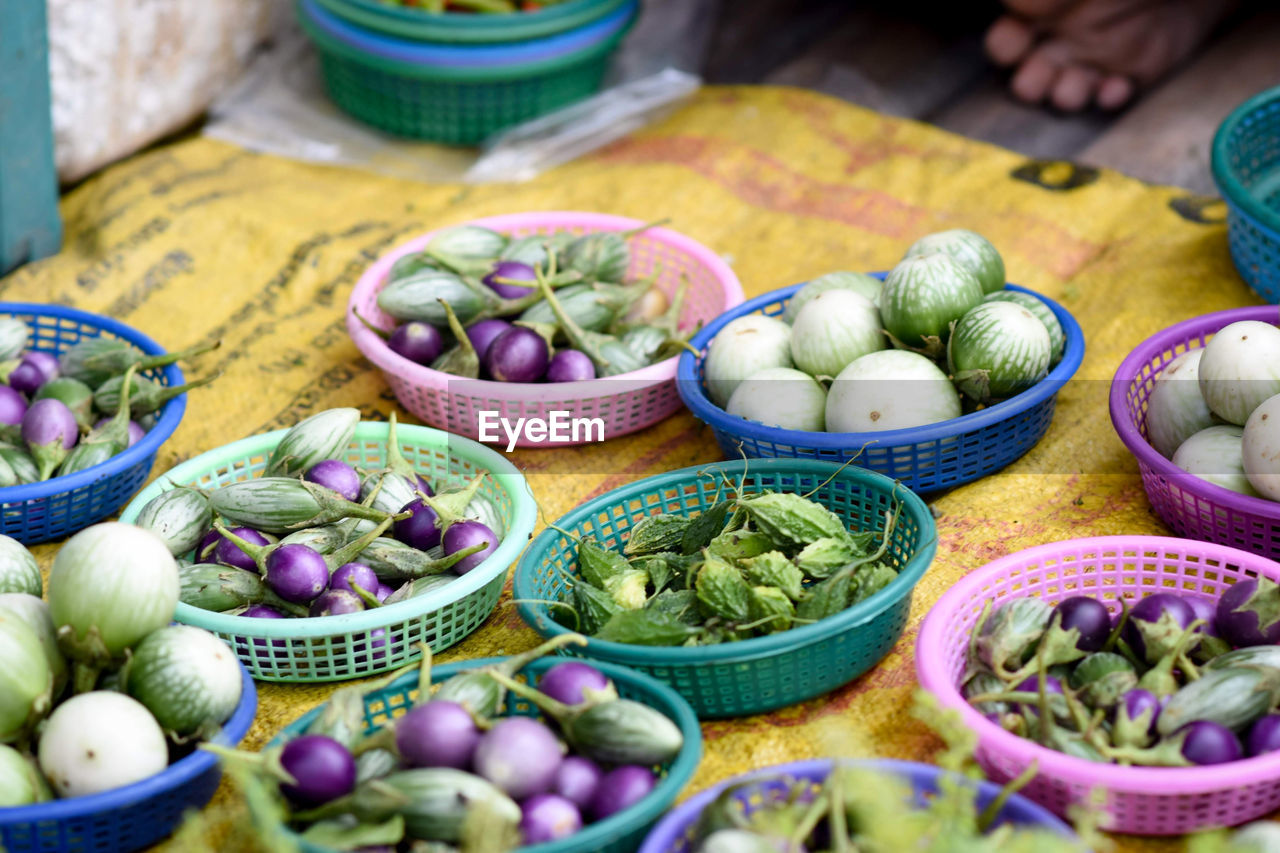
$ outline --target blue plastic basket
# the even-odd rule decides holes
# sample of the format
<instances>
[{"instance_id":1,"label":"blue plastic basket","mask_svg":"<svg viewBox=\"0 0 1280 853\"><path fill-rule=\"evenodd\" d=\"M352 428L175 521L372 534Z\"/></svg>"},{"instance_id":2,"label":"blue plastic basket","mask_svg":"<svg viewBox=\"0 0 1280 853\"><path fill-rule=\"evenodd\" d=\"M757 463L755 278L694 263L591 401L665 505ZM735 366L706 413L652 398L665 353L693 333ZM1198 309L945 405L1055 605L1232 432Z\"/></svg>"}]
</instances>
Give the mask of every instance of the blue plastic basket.
<instances>
[{"instance_id":1,"label":"blue plastic basket","mask_svg":"<svg viewBox=\"0 0 1280 853\"><path fill-rule=\"evenodd\" d=\"M21 807L0 808L0 848L11 853L124 853L148 848L171 834L181 823L188 809L200 809L211 799L221 779L221 769L215 754L198 748L157 775L131 785L93 795ZM237 745L249 730L257 709L257 695L252 679L242 665L242 697L235 711L211 742L230 747Z\"/></svg>"},{"instance_id":2,"label":"blue plastic basket","mask_svg":"<svg viewBox=\"0 0 1280 853\"><path fill-rule=\"evenodd\" d=\"M1264 299L1271 304L1280 303L1280 86L1256 95L1233 111L1218 129L1213 143L1212 169L1215 180L1228 206L1228 240L1233 261L1242 278Z\"/></svg>"},{"instance_id":3,"label":"blue plastic basket","mask_svg":"<svg viewBox=\"0 0 1280 853\"><path fill-rule=\"evenodd\" d=\"M616 665L592 661L593 665L613 681L621 697L645 704L665 714L680 729L684 739L683 747L674 759L661 769L660 778L652 791L636 804L608 818L588 825L569 838L520 848L520 853L634 853L650 827L671 805L695 773L702 751L701 730L692 708L673 690L647 675ZM409 673L365 698L366 733L374 731L407 712L417 694L418 673ZM439 683L459 673L499 662L502 657L455 662L431 668L432 683ZM286 727L268 746L277 746L303 733L321 711L318 707ZM505 711L507 715L538 716L538 710L527 701L508 693ZM549 657L533 661L520 672L534 679L564 659ZM307 853L327 853L327 848L304 842L301 847Z\"/></svg>"},{"instance_id":4,"label":"blue plastic basket","mask_svg":"<svg viewBox=\"0 0 1280 853\"><path fill-rule=\"evenodd\" d=\"M917 493L932 493L978 479L1005 467L1029 451L1046 432L1052 420L1057 394L1079 368L1086 348L1082 331L1072 315L1059 304L1035 292L1007 284L1006 289L1035 295L1051 308L1063 328L1066 348L1060 361L1041 382L1016 396L979 411L929 426L864 433L811 432L768 426L730 414L709 400L703 384L703 364L709 343L722 328L736 318L752 314L780 315L788 299L804 285L800 283L759 296L721 314L689 342L698 355L687 351L680 356L677 369L677 388L685 403L695 416L711 426L726 458L813 458L841 463L855 459L858 465L899 481ZM871 273L882 280L886 273Z\"/></svg>"},{"instance_id":5,"label":"blue plastic basket","mask_svg":"<svg viewBox=\"0 0 1280 853\"><path fill-rule=\"evenodd\" d=\"M114 514L147 480L159 449L178 427L186 407L186 394L181 394L165 405L155 426L133 446L103 463L80 472L44 481L0 489L0 533L29 544L62 538ZM34 303L0 302L0 315L17 317L29 325L33 334L28 347L57 355L83 338L107 337L125 340L149 355L160 355L166 351L147 336L110 318L71 308ZM184 384L183 374L175 364L142 372L145 377L170 387Z\"/></svg>"},{"instance_id":6,"label":"blue plastic basket","mask_svg":"<svg viewBox=\"0 0 1280 853\"><path fill-rule=\"evenodd\" d=\"M688 799L664 818L645 839L638 853L692 853L697 821L701 814L726 788L754 781L756 784L745 785L733 795L750 813L766 803L783 798L793 789L789 783L804 780L817 784L826 779L835 763L830 758L777 765L734 777ZM848 761L848 765L904 776L911 783L918 803L938 792L940 780L948 773L935 766L898 760ZM1018 825L1043 827L1067 838L1077 838L1068 826L1049 811L1025 798L1014 793L997 814L997 825L1008 823ZM1000 786L982 780L978 785L977 807L981 809L998 795Z\"/></svg>"}]
</instances>

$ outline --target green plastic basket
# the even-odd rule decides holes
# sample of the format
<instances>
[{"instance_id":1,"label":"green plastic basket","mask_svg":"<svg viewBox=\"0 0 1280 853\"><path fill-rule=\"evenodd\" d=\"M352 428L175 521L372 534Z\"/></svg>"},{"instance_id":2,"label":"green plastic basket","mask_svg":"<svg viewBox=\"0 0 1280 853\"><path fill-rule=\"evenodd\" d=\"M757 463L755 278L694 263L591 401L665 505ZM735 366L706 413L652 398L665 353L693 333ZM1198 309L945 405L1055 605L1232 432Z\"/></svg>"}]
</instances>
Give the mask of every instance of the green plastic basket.
<instances>
[{"instance_id":1,"label":"green plastic basket","mask_svg":"<svg viewBox=\"0 0 1280 853\"><path fill-rule=\"evenodd\" d=\"M458 488L484 470L490 473L478 493L490 501L500 522L502 542L494 552L476 568L447 585L401 602L348 615L267 620L213 612L178 603L175 621L208 629L227 642L256 679L269 681L314 682L354 679L390 670L421 658L420 642L440 651L460 641L482 624L496 606L510 566L531 535L538 510L523 475L501 455L473 441L425 426L400 425L397 432L405 458L437 488ZM170 470L140 493L122 512L121 521L130 522L147 502L166 489L183 484L212 488L260 476L268 456L288 430L280 430L240 440L200 455ZM373 469L384 465L388 424L362 421L344 460L351 464Z\"/></svg>"},{"instance_id":2,"label":"green plastic basket","mask_svg":"<svg viewBox=\"0 0 1280 853\"><path fill-rule=\"evenodd\" d=\"M519 41L557 34L585 25L606 15L623 5L628 0L571 0L535 11L512 14L434 13L417 8L401 6L380 0L316 0L334 14L363 27L397 37L423 41L453 43L498 43Z\"/></svg>"},{"instance_id":3,"label":"green plastic basket","mask_svg":"<svg viewBox=\"0 0 1280 853\"><path fill-rule=\"evenodd\" d=\"M903 508L887 553L899 571L898 577L882 590L828 620L767 636L707 647L649 647L590 639L585 647L558 650L632 667L667 683L688 699L700 718L734 717L764 712L809 699L852 681L879 661L897 641L907 621L913 589L930 564L936 550L936 527L929 509L917 495L880 474L823 461L780 458L718 463L691 467L653 476L608 492L560 518L555 526L577 537L593 536L606 547L620 550L632 526L649 515L664 512L691 515L712 507L721 488L721 473L735 484L743 477L748 491L772 490L805 493L815 490L814 497L855 528L882 529L884 514L897 500ZM522 619L548 639L569 630L556 622L546 601L567 601L571 582L578 572L574 541L549 527L528 548L515 570L514 593Z\"/></svg>"},{"instance_id":4,"label":"green plastic basket","mask_svg":"<svg viewBox=\"0 0 1280 853\"><path fill-rule=\"evenodd\" d=\"M634 18L614 35L585 49L544 60L496 66L447 66L418 64L376 56L344 43L318 28L305 14L298 15L302 26L317 48L326 89L337 107L357 119L392 134L447 144L474 145L498 131L586 98L598 92L610 57L632 25Z\"/></svg>"},{"instance_id":5,"label":"green plastic basket","mask_svg":"<svg viewBox=\"0 0 1280 853\"><path fill-rule=\"evenodd\" d=\"M522 853L635 853L649 829L668 809L693 776L703 752L701 730L693 710L681 696L655 679L626 668L610 664L595 663L614 682L621 697L643 703L665 714L680 728L684 739L683 747L674 760L659 769L660 777L653 791L635 805L604 820L588 825L572 837L558 841L519 848ZM366 732L373 732L405 713L417 694L417 673L409 673L365 698ZM451 663L432 668L432 683L438 683L460 672L499 662L501 657ZM278 746L302 734L321 711L318 707L285 728L268 746ZM508 694L506 713L536 717L537 709L524 700ZM559 661L553 657L530 662L520 673L535 678ZM300 846L308 853L329 853L328 849L304 842Z\"/></svg>"}]
</instances>

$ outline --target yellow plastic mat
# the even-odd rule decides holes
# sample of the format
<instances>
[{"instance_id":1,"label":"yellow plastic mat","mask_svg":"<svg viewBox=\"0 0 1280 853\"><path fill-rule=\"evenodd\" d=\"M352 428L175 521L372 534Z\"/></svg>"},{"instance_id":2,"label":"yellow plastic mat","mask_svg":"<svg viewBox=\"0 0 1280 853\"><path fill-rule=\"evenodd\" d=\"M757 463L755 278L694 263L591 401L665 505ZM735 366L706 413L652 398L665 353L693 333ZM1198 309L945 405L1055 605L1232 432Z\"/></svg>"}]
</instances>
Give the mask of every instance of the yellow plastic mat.
<instances>
[{"instance_id":1,"label":"yellow plastic mat","mask_svg":"<svg viewBox=\"0 0 1280 853\"><path fill-rule=\"evenodd\" d=\"M916 590L911 622L895 650L869 674L834 694L766 716L705 724L706 754L690 792L742 771L784 761L834 754L921 759L937 746L928 732L908 717L916 628L932 602L966 571L1011 551L1056 539L1119 533L1167 533L1148 508L1134 461L1114 435L1105 404L1113 369L1135 343L1170 324L1197 314L1258 302L1230 265L1220 202L1065 163L1043 163L919 124L878 115L820 95L786 88L707 88L686 108L659 125L527 184L504 186L425 185L263 156L199 138L144 153L87 181L65 197L66 249L0 281L2 299L58 302L115 316L173 349L221 337L223 347L193 363L189 375L224 371L217 384L190 395L185 421L159 454L155 475L204 450L344 404L384 414L395 404L385 384L347 338L342 320L346 299L360 272L385 249L424 230L487 215L531 210L590 209L650 220L661 218L729 258L749 297L835 269L886 270L924 232L969 227L989 237L1005 256L1010 279L1062 301L1084 326L1088 352L1076 382L1062 392L1052 429L1029 455L1003 472L936 499L940 544L935 563ZM593 447L515 452L548 520L623 482L720 457L709 431L683 412L644 432ZM324 700L333 686L260 685L260 712L245 746L256 749L287 723ZM536 640L505 601L473 637L441 656L445 660L517 652ZM229 823L244 815L223 789L214 803ZM1180 850L1173 842L1122 841L1119 849Z\"/></svg>"}]
</instances>

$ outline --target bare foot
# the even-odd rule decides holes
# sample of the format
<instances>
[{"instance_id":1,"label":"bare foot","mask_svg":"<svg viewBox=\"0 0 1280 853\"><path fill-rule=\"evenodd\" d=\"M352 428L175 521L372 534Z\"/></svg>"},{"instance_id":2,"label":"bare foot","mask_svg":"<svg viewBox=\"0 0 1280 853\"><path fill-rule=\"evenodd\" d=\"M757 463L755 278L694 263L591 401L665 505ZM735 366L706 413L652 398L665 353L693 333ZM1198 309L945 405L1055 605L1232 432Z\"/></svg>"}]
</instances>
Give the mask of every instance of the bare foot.
<instances>
[{"instance_id":1,"label":"bare foot","mask_svg":"<svg viewBox=\"0 0 1280 853\"><path fill-rule=\"evenodd\" d=\"M1079 111L1093 104L1108 110L1118 109L1130 101L1138 89L1150 85L1188 57L1207 38L1221 20L1235 8L1238 0L1003 0L1009 12L995 21L986 34L986 50L993 61L1004 66L1017 66L1010 85L1017 98L1033 104L1047 100L1063 111Z\"/></svg>"}]
</instances>

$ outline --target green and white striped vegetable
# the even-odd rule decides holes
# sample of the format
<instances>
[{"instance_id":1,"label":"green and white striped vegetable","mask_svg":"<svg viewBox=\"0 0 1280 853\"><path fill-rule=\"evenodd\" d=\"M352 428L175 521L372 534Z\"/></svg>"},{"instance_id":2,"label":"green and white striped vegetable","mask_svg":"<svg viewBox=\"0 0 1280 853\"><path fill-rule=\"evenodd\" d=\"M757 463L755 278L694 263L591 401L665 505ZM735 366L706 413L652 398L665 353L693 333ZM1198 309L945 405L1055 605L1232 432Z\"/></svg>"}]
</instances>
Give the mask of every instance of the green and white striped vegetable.
<instances>
[{"instance_id":1,"label":"green and white striped vegetable","mask_svg":"<svg viewBox=\"0 0 1280 853\"><path fill-rule=\"evenodd\" d=\"M791 355L791 328L779 319L763 315L749 315L734 319L718 332L710 344L704 364L704 376L709 395L717 405L724 407L739 383L763 369L774 367L791 367L793 363Z\"/></svg>"},{"instance_id":2,"label":"green and white striped vegetable","mask_svg":"<svg viewBox=\"0 0 1280 853\"><path fill-rule=\"evenodd\" d=\"M833 432L869 432L921 426L958 417L962 413L959 396L948 378L931 360L919 354L900 350L888 350L869 354L853 362L836 377L828 392L826 411L826 430Z\"/></svg>"},{"instance_id":3,"label":"green and white striped vegetable","mask_svg":"<svg viewBox=\"0 0 1280 853\"><path fill-rule=\"evenodd\" d=\"M767 425L796 430L821 431L825 429L825 413L827 393L821 384L806 372L785 367L763 369L741 382L730 397L726 409L728 413Z\"/></svg>"},{"instance_id":4,"label":"green and white striped vegetable","mask_svg":"<svg viewBox=\"0 0 1280 853\"><path fill-rule=\"evenodd\" d=\"M0 535L0 593L15 592L24 593L38 597L42 595L42 577L35 559L29 550L18 541L8 536Z\"/></svg>"},{"instance_id":5,"label":"green and white striped vegetable","mask_svg":"<svg viewBox=\"0 0 1280 853\"><path fill-rule=\"evenodd\" d=\"M983 289L975 275L948 255L934 252L906 258L891 270L886 278L880 308L885 329L906 346L926 348L931 354L940 354L951 325L983 299Z\"/></svg>"},{"instance_id":6,"label":"green and white striped vegetable","mask_svg":"<svg viewBox=\"0 0 1280 853\"><path fill-rule=\"evenodd\" d=\"M1258 497L1259 493L1251 484L1246 474L1242 450L1244 430L1236 425L1216 425L1197 432L1186 440L1173 454L1172 461L1177 467L1207 481L1242 494Z\"/></svg>"},{"instance_id":7,"label":"green and white striped vegetable","mask_svg":"<svg viewBox=\"0 0 1280 853\"><path fill-rule=\"evenodd\" d=\"M879 313L872 302L859 294L846 290L834 290L816 295L798 314L793 324L790 344L792 359L796 367L812 376L833 377L856 358L885 348L886 340L882 333Z\"/></svg>"},{"instance_id":8,"label":"green and white striped vegetable","mask_svg":"<svg viewBox=\"0 0 1280 853\"><path fill-rule=\"evenodd\" d=\"M150 633L135 649L126 671L125 685L128 693L147 707L163 729L179 737L211 737L231 715L240 701L242 689L241 671L237 659L225 642L204 629L183 625L172 625Z\"/></svg>"},{"instance_id":9,"label":"green and white striped vegetable","mask_svg":"<svg viewBox=\"0 0 1280 853\"><path fill-rule=\"evenodd\" d=\"M883 281L864 273L839 271L826 274L811 280L792 295L785 307L781 318L788 323L793 323L803 307L820 294L834 290L847 290L859 294L878 306L883 289Z\"/></svg>"},{"instance_id":10,"label":"green and white striped vegetable","mask_svg":"<svg viewBox=\"0 0 1280 853\"><path fill-rule=\"evenodd\" d=\"M35 768L21 753L9 746L0 744L0 808L27 805L47 800L47 789Z\"/></svg>"},{"instance_id":11,"label":"green and white striped vegetable","mask_svg":"<svg viewBox=\"0 0 1280 853\"><path fill-rule=\"evenodd\" d=\"M39 469L30 454L20 448L12 446L0 446L0 459L12 470L17 482L21 484L39 482Z\"/></svg>"},{"instance_id":12,"label":"green and white striped vegetable","mask_svg":"<svg viewBox=\"0 0 1280 853\"><path fill-rule=\"evenodd\" d=\"M973 231L962 229L953 229L927 235L919 239L907 251L905 257L910 258L937 252L945 253L975 275L985 294L1003 290L1006 282L1005 266L1001 255L987 239Z\"/></svg>"},{"instance_id":13,"label":"green and white striped vegetable","mask_svg":"<svg viewBox=\"0 0 1280 853\"><path fill-rule=\"evenodd\" d=\"M212 523L212 511L207 497L200 491L185 486L163 491L141 509L133 523L156 534L166 545L171 554L175 556L186 554L194 549Z\"/></svg>"},{"instance_id":14,"label":"green and white striped vegetable","mask_svg":"<svg viewBox=\"0 0 1280 853\"><path fill-rule=\"evenodd\" d=\"M19 357L26 348L30 334L30 329L25 322L15 317L2 317L0 321L0 361L5 361Z\"/></svg>"},{"instance_id":15,"label":"green and white striped vegetable","mask_svg":"<svg viewBox=\"0 0 1280 853\"><path fill-rule=\"evenodd\" d=\"M0 612L0 659L5 662L0 668L0 743L11 743L25 736L48 711L51 706L53 679L38 636L23 620L8 612Z\"/></svg>"},{"instance_id":16,"label":"green and white striped vegetable","mask_svg":"<svg viewBox=\"0 0 1280 853\"><path fill-rule=\"evenodd\" d=\"M1035 315L1045 326L1050 336L1051 348L1051 356L1050 367L1056 365L1063 355L1065 347L1065 334L1060 322L1047 303L1032 294L1013 290L999 290L985 295L983 302L1010 302L1025 308Z\"/></svg>"},{"instance_id":17,"label":"green and white striped vegetable","mask_svg":"<svg viewBox=\"0 0 1280 853\"><path fill-rule=\"evenodd\" d=\"M78 797L122 787L158 774L168 766L168 747L163 733L151 713L133 698L115 691L94 691L72 697L58 706L50 717L39 740L38 757L41 771L61 798Z\"/></svg>"},{"instance_id":18,"label":"green and white striped vegetable","mask_svg":"<svg viewBox=\"0 0 1280 853\"><path fill-rule=\"evenodd\" d=\"M306 418L288 430L268 459L264 473L266 477L286 476L291 477L300 475L318 462L330 459L342 459L353 439L360 417L360 410L353 408L337 408L326 410Z\"/></svg>"},{"instance_id":19,"label":"green and white striped vegetable","mask_svg":"<svg viewBox=\"0 0 1280 853\"><path fill-rule=\"evenodd\" d=\"M477 318L497 296L488 297L451 272L433 269L423 269L409 276L390 281L378 294L377 304L385 312L400 321L422 321L442 329L447 326L447 316L442 302L449 305L462 323L466 324Z\"/></svg>"},{"instance_id":20,"label":"green and white striped vegetable","mask_svg":"<svg viewBox=\"0 0 1280 853\"><path fill-rule=\"evenodd\" d=\"M391 517L391 513L347 501L332 491L316 484L286 476L269 476L230 484L211 491L209 499L210 506L215 513L233 524L246 526L270 533L284 533L298 529L324 525L352 517L381 522Z\"/></svg>"},{"instance_id":21,"label":"green and white striped vegetable","mask_svg":"<svg viewBox=\"0 0 1280 853\"><path fill-rule=\"evenodd\" d=\"M0 613L7 613L23 622L35 633L44 653L49 670L53 678L53 695L59 695L66 682L67 670L66 662L58 648L56 633L48 605L45 601L33 595L21 593L0 593Z\"/></svg>"},{"instance_id":22,"label":"green and white striped vegetable","mask_svg":"<svg viewBox=\"0 0 1280 853\"><path fill-rule=\"evenodd\" d=\"M1029 310L1008 302L991 302L978 305L965 314L956 325L948 343L949 363L956 384L966 395L979 402L1010 397L1036 383L1046 375L1051 355L1051 343L1047 329Z\"/></svg>"}]
</instances>

